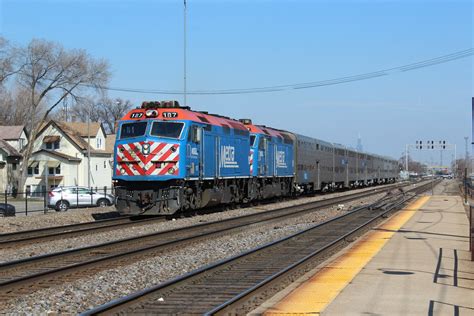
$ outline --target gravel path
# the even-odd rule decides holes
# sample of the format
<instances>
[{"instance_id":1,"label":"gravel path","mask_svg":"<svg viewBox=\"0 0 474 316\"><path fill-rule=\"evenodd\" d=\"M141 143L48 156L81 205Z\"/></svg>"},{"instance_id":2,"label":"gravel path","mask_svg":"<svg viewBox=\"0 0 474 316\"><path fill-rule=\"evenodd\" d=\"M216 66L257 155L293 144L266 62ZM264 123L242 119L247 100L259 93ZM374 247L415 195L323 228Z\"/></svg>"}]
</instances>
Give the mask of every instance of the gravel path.
<instances>
[{"instance_id":1,"label":"gravel path","mask_svg":"<svg viewBox=\"0 0 474 316\"><path fill-rule=\"evenodd\" d=\"M156 284L211 263L289 235L296 232L343 213L349 209L373 201L379 197L372 197L363 199L346 204L344 209L328 208L324 210L275 224L262 225L240 233L220 237L177 250L169 251L158 256L144 260L119 268L102 271L91 277L75 281L63 286L42 290L26 296L10 301L7 305L0 308L10 314L46 314L50 313L75 314L146 287ZM207 217L226 216L231 216L227 213L211 214L200 217ZM167 228L172 224L195 219L191 218L166 224ZM233 213L243 211L236 209ZM271 207L266 204L265 208Z\"/></svg>"}]
</instances>

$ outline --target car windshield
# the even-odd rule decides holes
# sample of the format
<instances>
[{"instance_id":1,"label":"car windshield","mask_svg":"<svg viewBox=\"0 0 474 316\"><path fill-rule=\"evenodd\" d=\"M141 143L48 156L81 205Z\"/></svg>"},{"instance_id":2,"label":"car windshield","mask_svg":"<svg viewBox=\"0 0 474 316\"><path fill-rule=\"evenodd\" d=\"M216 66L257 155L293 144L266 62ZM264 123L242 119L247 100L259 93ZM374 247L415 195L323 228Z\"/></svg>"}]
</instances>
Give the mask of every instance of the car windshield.
<instances>
[{"instance_id":1,"label":"car windshield","mask_svg":"<svg viewBox=\"0 0 474 316\"><path fill-rule=\"evenodd\" d=\"M184 123L176 122L169 122L157 121L153 123L150 135L155 136L170 138L174 138L177 139L180 137L182 129L183 129Z\"/></svg>"},{"instance_id":2,"label":"car windshield","mask_svg":"<svg viewBox=\"0 0 474 316\"><path fill-rule=\"evenodd\" d=\"M122 124L120 135L120 139L123 139L136 137L143 136L145 133L147 125L147 122L134 122L132 123L126 123Z\"/></svg>"}]
</instances>

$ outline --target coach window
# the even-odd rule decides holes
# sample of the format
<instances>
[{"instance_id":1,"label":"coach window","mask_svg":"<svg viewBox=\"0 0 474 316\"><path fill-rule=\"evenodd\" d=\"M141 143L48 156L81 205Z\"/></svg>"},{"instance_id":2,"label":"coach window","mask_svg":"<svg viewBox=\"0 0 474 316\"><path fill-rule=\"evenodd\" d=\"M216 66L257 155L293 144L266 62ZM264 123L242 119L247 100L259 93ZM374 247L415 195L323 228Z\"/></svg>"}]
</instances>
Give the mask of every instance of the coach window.
<instances>
[{"instance_id":1,"label":"coach window","mask_svg":"<svg viewBox=\"0 0 474 316\"><path fill-rule=\"evenodd\" d=\"M150 134L153 136L178 139L180 136L184 126L184 123L176 122L153 122L152 128Z\"/></svg>"}]
</instances>

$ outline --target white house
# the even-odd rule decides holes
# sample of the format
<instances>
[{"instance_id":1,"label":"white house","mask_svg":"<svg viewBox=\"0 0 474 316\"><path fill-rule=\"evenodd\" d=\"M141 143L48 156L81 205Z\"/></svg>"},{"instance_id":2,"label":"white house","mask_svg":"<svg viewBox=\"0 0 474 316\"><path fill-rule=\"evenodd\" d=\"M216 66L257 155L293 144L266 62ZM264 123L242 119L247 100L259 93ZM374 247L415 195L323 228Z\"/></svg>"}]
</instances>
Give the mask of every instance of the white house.
<instances>
[{"instance_id":1,"label":"white house","mask_svg":"<svg viewBox=\"0 0 474 316\"><path fill-rule=\"evenodd\" d=\"M24 125L16 125L14 126L0 126L0 139L5 141L19 152L21 152L28 142L27 135Z\"/></svg>"},{"instance_id":2,"label":"white house","mask_svg":"<svg viewBox=\"0 0 474 316\"><path fill-rule=\"evenodd\" d=\"M21 151L28 144L26 129L21 125L17 125L15 126L0 126L0 192L3 192L8 189L9 193L13 187L19 188L17 183L19 172L19 165L22 156Z\"/></svg>"},{"instance_id":3,"label":"white house","mask_svg":"<svg viewBox=\"0 0 474 316\"><path fill-rule=\"evenodd\" d=\"M21 158L21 154L12 146L6 141L0 139L0 192L6 192L11 193L13 188L14 187L18 188L18 184L17 181L19 173L19 165Z\"/></svg>"},{"instance_id":4,"label":"white house","mask_svg":"<svg viewBox=\"0 0 474 316\"><path fill-rule=\"evenodd\" d=\"M111 188L112 184L112 172L113 144L107 138L116 138L106 135L102 125L96 121L89 124L80 122L60 122L51 120L42 127L36 138L32 155L28 163L28 175L25 185L27 190L32 192L41 191L59 186L89 186L103 189L104 187Z\"/></svg>"}]
</instances>

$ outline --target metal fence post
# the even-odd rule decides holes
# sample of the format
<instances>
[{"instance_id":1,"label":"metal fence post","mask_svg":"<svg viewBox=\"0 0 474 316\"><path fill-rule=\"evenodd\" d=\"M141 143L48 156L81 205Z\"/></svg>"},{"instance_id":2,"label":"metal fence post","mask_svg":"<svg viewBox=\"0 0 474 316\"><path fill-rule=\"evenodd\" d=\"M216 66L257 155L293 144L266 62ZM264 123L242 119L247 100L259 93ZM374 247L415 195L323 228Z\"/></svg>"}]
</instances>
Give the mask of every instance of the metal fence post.
<instances>
[{"instance_id":1,"label":"metal fence post","mask_svg":"<svg viewBox=\"0 0 474 316\"><path fill-rule=\"evenodd\" d=\"M6 189L4 193L5 207L5 213L7 209L8 196L7 198L7 191Z\"/></svg>"},{"instance_id":2,"label":"metal fence post","mask_svg":"<svg viewBox=\"0 0 474 316\"><path fill-rule=\"evenodd\" d=\"M79 189L80 188L76 187L76 207L79 207L78 198L79 193L78 195L78 193Z\"/></svg>"},{"instance_id":3,"label":"metal fence post","mask_svg":"<svg viewBox=\"0 0 474 316\"><path fill-rule=\"evenodd\" d=\"M464 177L464 201L466 205L467 203L467 168L465 168Z\"/></svg>"},{"instance_id":4,"label":"metal fence post","mask_svg":"<svg viewBox=\"0 0 474 316\"><path fill-rule=\"evenodd\" d=\"M28 214L28 198L27 193L24 193L25 201L25 216L29 215Z\"/></svg>"},{"instance_id":5,"label":"metal fence post","mask_svg":"<svg viewBox=\"0 0 474 316\"><path fill-rule=\"evenodd\" d=\"M470 204L469 226L469 239L471 255L471 261L474 261L474 229L473 212L473 208Z\"/></svg>"},{"instance_id":6,"label":"metal fence post","mask_svg":"<svg viewBox=\"0 0 474 316\"><path fill-rule=\"evenodd\" d=\"M43 193L44 201L44 214L48 213L47 212L47 193L48 195L47 187Z\"/></svg>"}]
</instances>

